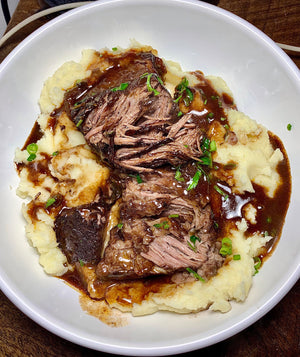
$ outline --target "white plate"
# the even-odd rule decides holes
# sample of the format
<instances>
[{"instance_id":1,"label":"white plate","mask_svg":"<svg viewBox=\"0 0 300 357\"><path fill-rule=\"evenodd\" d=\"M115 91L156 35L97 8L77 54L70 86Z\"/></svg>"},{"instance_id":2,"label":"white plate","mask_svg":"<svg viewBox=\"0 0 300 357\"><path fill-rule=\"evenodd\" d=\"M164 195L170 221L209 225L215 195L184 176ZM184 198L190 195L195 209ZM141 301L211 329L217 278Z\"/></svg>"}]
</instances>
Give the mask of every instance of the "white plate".
<instances>
[{"instance_id":1,"label":"white plate","mask_svg":"<svg viewBox=\"0 0 300 357\"><path fill-rule=\"evenodd\" d=\"M193 350L216 343L240 331L256 321L274 306L290 289L299 277L300 248L299 231L300 126L298 120L300 109L300 78L298 69L286 55L266 36L247 22L219 8L197 1L163 0L111 0L104 0L71 11L51 21L23 41L6 59L0 67L1 129L1 154L0 169L2 181L0 192L1 201L0 276L1 289L25 314L50 331L64 338L81 345L102 351L127 355L165 355ZM18 180L13 164L14 148L23 144L39 112L37 101L44 81L50 75L65 61L73 59L78 60L82 49L120 46L127 47L131 37L142 43L151 45L158 50L160 56L180 62L185 70L201 69L205 74L221 75L233 91L239 109L265 125L283 139L290 159L293 181L293 189L291 202L282 236L275 252L255 278L251 292L246 302L242 304L234 304L232 311L224 315L207 311L196 315L177 315L169 313L158 313L147 317L131 318L128 326L115 329L82 312L78 300L78 293L58 279L46 276L38 263L37 253L27 243L24 232L24 224L21 214L21 200L14 195ZM293 124L292 131L285 129L288 123Z\"/></svg>"}]
</instances>

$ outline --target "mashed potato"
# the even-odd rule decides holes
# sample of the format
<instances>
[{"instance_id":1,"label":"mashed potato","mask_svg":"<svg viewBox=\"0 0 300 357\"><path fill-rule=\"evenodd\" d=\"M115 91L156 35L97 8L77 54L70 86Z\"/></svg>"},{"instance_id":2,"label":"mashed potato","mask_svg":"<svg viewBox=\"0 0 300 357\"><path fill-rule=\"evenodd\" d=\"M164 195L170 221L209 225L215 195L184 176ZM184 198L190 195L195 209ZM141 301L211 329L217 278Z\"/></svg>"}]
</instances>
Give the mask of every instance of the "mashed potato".
<instances>
[{"instance_id":1,"label":"mashed potato","mask_svg":"<svg viewBox=\"0 0 300 357\"><path fill-rule=\"evenodd\" d=\"M23 205L23 214L26 220L26 235L29 241L37 250L40 255L40 263L48 275L61 276L70 269L66 258L58 246L53 228L55 216L45 210L45 204L50 197L61 194L70 208L95 200L99 187L105 184L109 174L108 168L102 166L86 144L83 136L65 114L61 115L54 128L49 126L49 114L61 105L65 91L72 87L77 81L90 75L90 66L97 56L95 50L84 51L80 63L70 62L64 64L45 82L40 99L41 114L37 120L44 135L37 143L39 149L35 161L41 165L48 154L50 173L40 172L33 183L29 168L27 150L16 149L15 162L19 168L20 181L17 194L30 202ZM227 312L231 309L230 300L245 301L249 291L255 271L253 258L259 255L260 249L273 237L267 234L263 235L258 233L246 238L247 225L256 221L256 209L249 204L243 218L230 228L227 235L232 240L232 254L240 256L240 260L228 259L215 276L205 282L198 281L168 286L158 293L152 293L140 304L127 308L116 303L111 306L124 311L131 311L134 316L149 314L162 309L178 313L194 312L209 308L215 311ZM237 141L234 145L215 136L217 149L213 157L214 162L225 165L235 162L236 166L229 179L225 177L235 193L254 192L253 182L263 187L271 198L280 184L280 176L275 169L284 156L279 149L274 150L270 142L267 130L244 114L234 109L229 109L226 114L230 129L236 135ZM191 84L197 83L197 77L190 73L183 72L178 64L170 61L167 64L166 87L172 92L182 77L186 76ZM219 94L225 93L232 94L224 81L217 77L207 77ZM110 217L110 228L118 222L116 213ZM28 215L33 201L36 208L36 216Z\"/></svg>"}]
</instances>

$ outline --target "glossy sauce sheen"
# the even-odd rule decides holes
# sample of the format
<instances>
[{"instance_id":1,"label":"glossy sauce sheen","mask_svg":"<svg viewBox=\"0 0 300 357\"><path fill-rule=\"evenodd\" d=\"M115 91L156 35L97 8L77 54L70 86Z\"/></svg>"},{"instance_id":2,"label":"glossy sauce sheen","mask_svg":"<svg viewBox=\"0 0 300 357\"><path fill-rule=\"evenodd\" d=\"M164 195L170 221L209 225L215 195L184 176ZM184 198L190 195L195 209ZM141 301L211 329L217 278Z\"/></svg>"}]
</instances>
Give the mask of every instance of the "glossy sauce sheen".
<instances>
[{"instance_id":1,"label":"glossy sauce sheen","mask_svg":"<svg viewBox=\"0 0 300 357\"><path fill-rule=\"evenodd\" d=\"M190 183L197 170L195 163L184 164L181 168L181 173L185 183L178 182L176 190L180 190L184 194L202 196L205 201L211 201L215 221L220 237L224 232L225 227L224 222L229 220L233 222L242 218L244 206L250 202L257 208L257 223L249 226L247 234L252 234L256 232L267 233L274 237L268 244L260 258L266 258L273 250L280 236L289 203L291 190L291 177L288 159L281 140L270 133L271 142L274 148L280 148L284 156L284 160L278 165L278 171L282 179L282 183L273 198L268 198L263 189L255 184L255 193L246 193L242 195L234 195L226 184L216 180L209 172L215 169L224 169L230 174L230 167L225 168L220 166L211 169L203 167L207 174L202 176L196 188L188 192L186 190L186 185ZM150 292L158 292L167 284L171 285L170 277L164 275L163 277L147 278L131 281L111 281L101 282L96 280L93 287L96 292L97 299L104 299L110 303L117 302L125 306L132 305L132 303L140 303L147 297ZM220 99L209 82L204 80L192 90L198 90L205 104L205 110L193 106L189 109L194 110L199 124L203 127L205 133L213 123L217 122L224 127L228 126L224 108L229 107L235 108L234 102L230 96L224 94ZM73 104L89 91L99 84L100 78L102 88L111 88L111 84L118 74L118 63L111 60L113 65L103 74L93 70L92 77L78 84L66 94L65 101ZM51 158L45 156L45 160L39 164L31 163L27 165L30 180L34 183L38 183L38 173L43 172L49 175L48 163ZM87 292L86 287L82 282L76 269L63 275L63 279L82 291ZM30 143L35 142L41 137L41 131L36 123L23 148ZM64 104L62 107L54 111L48 124L51 129L55 128L57 116L64 110ZM60 198L55 205L48 210L57 214L63 208L64 204L63 198ZM33 201L29 209L29 213L33 220L37 220L36 213L38 208ZM213 188L216 183L229 195L226 200ZM135 54L124 55L124 61L130 61ZM199 78L203 79L201 72L194 72ZM21 170L24 165L19 165L17 169ZM89 268L95 270L95 265ZM213 112L213 117L208 115Z\"/></svg>"}]
</instances>

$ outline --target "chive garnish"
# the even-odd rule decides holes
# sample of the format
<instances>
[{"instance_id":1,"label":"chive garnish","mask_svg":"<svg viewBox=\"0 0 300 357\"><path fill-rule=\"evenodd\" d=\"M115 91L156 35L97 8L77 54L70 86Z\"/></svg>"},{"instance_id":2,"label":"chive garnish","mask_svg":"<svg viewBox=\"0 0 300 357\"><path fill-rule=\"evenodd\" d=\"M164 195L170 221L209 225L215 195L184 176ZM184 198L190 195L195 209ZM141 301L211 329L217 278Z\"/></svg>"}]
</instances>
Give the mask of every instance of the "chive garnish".
<instances>
[{"instance_id":1,"label":"chive garnish","mask_svg":"<svg viewBox=\"0 0 300 357\"><path fill-rule=\"evenodd\" d=\"M124 90L128 87L129 83L127 82L123 83L121 83L120 86L116 87L111 89L111 91L116 92L116 91L120 91Z\"/></svg>"},{"instance_id":2,"label":"chive garnish","mask_svg":"<svg viewBox=\"0 0 300 357\"><path fill-rule=\"evenodd\" d=\"M188 244L193 251L196 251L196 241L202 242L200 241L202 240L198 237L194 235L193 235L191 236L190 237L190 242L188 242Z\"/></svg>"},{"instance_id":3,"label":"chive garnish","mask_svg":"<svg viewBox=\"0 0 300 357\"><path fill-rule=\"evenodd\" d=\"M80 266L84 266L85 264L80 258L79 260Z\"/></svg>"},{"instance_id":4,"label":"chive garnish","mask_svg":"<svg viewBox=\"0 0 300 357\"><path fill-rule=\"evenodd\" d=\"M123 223L118 223L117 226L120 230L121 229L123 228Z\"/></svg>"},{"instance_id":5,"label":"chive garnish","mask_svg":"<svg viewBox=\"0 0 300 357\"><path fill-rule=\"evenodd\" d=\"M287 126L287 130L290 131L291 131L292 127L293 126L289 123Z\"/></svg>"},{"instance_id":6,"label":"chive garnish","mask_svg":"<svg viewBox=\"0 0 300 357\"><path fill-rule=\"evenodd\" d=\"M117 51L119 49L117 47L113 47L112 49L113 51Z\"/></svg>"},{"instance_id":7,"label":"chive garnish","mask_svg":"<svg viewBox=\"0 0 300 357\"><path fill-rule=\"evenodd\" d=\"M195 188L198 184L199 180L202 175L202 171L198 170L197 170L192 179L192 181L189 185L187 189L187 191L189 191Z\"/></svg>"},{"instance_id":8,"label":"chive garnish","mask_svg":"<svg viewBox=\"0 0 300 357\"><path fill-rule=\"evenodd\" d=\"M27 159L27 161L31 162L32 161L36 158L36 154L30 154Z\"/></svg>"},{"instance_id":9,"label":"chive garnish","mask_svg":"<svg viewBox=\"0 0 300 357\"><path fill-rule=\"evenodd\" d=\"M233 260L240 260L241 258L240 254L237 254L233 255Z\"/></svg>"},{"instance_id":10,"label":"chive garnish","mask_svg":"<svg viewBox=\"0 0 300 357\"><path fill-rule=\"evenodd\" d=\"M143 183L143 181L140 175L138 174L134 175L130 174L129 176L135 178L139 184Z\"/></svg>"},{"instance_id":11,"label":"chive garnish","mask_svg":"<svg viewBox=\"0 0 300 357\"><path fill-rule=\"evenodd\" d=\"M179 166L176 170L175 174L175 178L176 180L181 182L185 180L183 179L185 178L181 177L180 167Z\"/></svg>"},{"instance_id":12,"label":"chive garnish","mask_svg":"<svg viewBox=\"0 0 300 357\"><path fill-rule=\"evenodd\" d=\"M219 251L222 256L226 256L232 254L232 242L230 238L226 237L222 239L222 245L220 251Z\"/></svg>"},{"instance_id":13,"label":"chive garnish","mask_svg":"<svg viewBox=\"0 0 300 357\"><path fill-rule=\"evenodd\" d=\"M38 145L36 143L32 143L28 145L27 145L26 149L29 154L36 154L38 150Z\"/></svg>"},{"instance_id":14,"label":"chive garnish","mask_svg":"<svg viewBox=\"0 0 300 357\"><path fill-rule=\"evenodd\" d=\"M215 140L212 140L210 143L210 152L213 152L217 150L217 148Z\"/></svg>"},{"instance_id":15,"label":"chive garnish","mask_svg":"<svg viewBox=\"0 0 300 357\"><path fill-rule=\"evenodd\" d=\"M184 77L180 83L176 86L175 90L178 94L178 96L174 101L176 104L182 97L183 97L183 102L187 108L190 105L194 98L194 95L191 89L189 87L188 89L189 83L186 77ZM185 91L185 94L184 98L183 95L183 94Z\"/></svg>"},{"instance_id":16,"label":"chive garnish","mask_svg":"<svg viewBox=\"0 0 300 357\"><path fill-rule=\"evenodd\" d=\"M57 156L59 152L60 151L56 151L52 153L52 156Z\"/></svg>"},{"instance_id":17,"label":"chive garnish","mask_svg":"<svg viewBox=\"0 0 300 357\"><path fill-rule=\"evenodd\" d=\"M84 119L80 119L77 123L76 126L77 128L82 124L83 120Z\"/></svg>"},{"instance_id":18,"label":"chive garnish","mask_svg":"<svg viewBox=\"0 0 300 357\"><path fill-rule=\"evenodd\" d=\"M197 279L200 281L205 282L205 280L196 272L194 270L190 268L186 268L186 270L190 273Z\"/></svg>"},{"instance_id":19,"label":"chive garnish","mask_svg":"<svg viewBox=\"0 0 300 357\"><path fill-rule=\"evenodd\" d=\"M259 268L260 268L262 263L260 258L258 256L253 258L254 259L254 263L256 263L254 266L255 271L254 275L255 275L259 272Z\"/></svg>"},{"instance_id":20,"label":"chive garnish","mask_svg":"<svg viewBox=\"0 0 300 357\"><path fill-rule=\"evenodd\" d=\"M215 185L214 184L214 189L221 195L222 195L225 201L227 200L229 196L227 196L229 195L225 193L219 186Z\"/></svg>"},{"instance_id":21,"label":"chive garnish","mask_svg":"<svg viewBox=\"0 0 300 357\"><path fill-rule=\"evenodd\" d=\"M154 227L159 229L160 228L169 229L170 227L169 223L166 221L161 222L163 223L158 223L153 225Z\"/></svg>"},{"instance_id":22,"label":"chive garnish","mask_svg":"<svg viewBox=\"0 0 300 357\"><path fill-rule=\"evenodd\" d=\"M36 154L38 150L38 145L36 143L32 143L28 145L27 144L26 151L27 151L29 155L27 159L28 162L32 161L36 158Z\"/></svg>"},{"instance_id":23,"label":"chive garnish","mask_svg":"<svg viewBox=\"0 0 300 357\"><path fill-rule=\"evenodd\" d=\"M45 205L46 209L47 208L52 205L53 205L56 200L54 197L50 197L47 201Z\"/></svg>"},{"instance_id":24,"label":"chive garnish","mask_svg":"<svg viewBox=\"0 0 300 357\"><path fill-rule=\"evenodd\" d=\"M172 214L167 217L169 218L177 218L180 216L177 214Z\"/></svg>"}]
</instances>

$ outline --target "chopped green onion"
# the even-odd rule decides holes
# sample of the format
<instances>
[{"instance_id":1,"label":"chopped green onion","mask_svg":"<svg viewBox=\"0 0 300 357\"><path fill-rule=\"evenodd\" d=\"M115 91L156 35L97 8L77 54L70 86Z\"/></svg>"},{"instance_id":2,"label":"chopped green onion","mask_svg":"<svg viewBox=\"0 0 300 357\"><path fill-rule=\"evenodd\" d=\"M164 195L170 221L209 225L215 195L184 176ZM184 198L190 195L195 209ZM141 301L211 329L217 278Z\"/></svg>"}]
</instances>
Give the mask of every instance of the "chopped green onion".
<instances>
[{"instance_id":1,"label":"chopped green onion","mask_svg":"<svg viewBox=\"0 0 300 357\"><path fill-rule=\"evenodd\" d=\"M156 75L153 73L145 73L139 78L142 78L147 77L146 84L147 84L147 88L149 92L153 92L155 96L159 95L160 93L160 92L156 90L156 89L151 86L151 79L152 75ZM157 77L157 78L159 82L158 75Z\"/></svg>"},{"instance_id":2,"label":"chopped green onion","mask_svg":"<svg viewBox=\"0 0 300 357\"><path fill-rule=\"evenodd\" d=\"M198 170L197 170L192 179L192 181L189 185L187 189L187 191L189 191L195 188L198 184L199 180L202 175L202 171Z\"/></svg>"},{"instance_id":3,"label":"chopped green onion","mask_svg":"<svg viewBox=\"0 0 300 357\"><path fill-rule=\"evenodd\" d=\"M215 140L212 140L210 143L210 152L213 152L217 150L217 148Z\"/></svg>"},{"instance_id":4,"label":"chopped green onion","mask_svg":"<svg viewBox=\"0 0 300 357\"><path fill-rule=\"evenodd\" d=\"M177 218L180 216L177 214L172 214L167 217L169 218Z\"/></svg>"},{"instance_id":5,"label":"chopped green onion","mask_svg":"<svg viewBox=\"0 0 300 357\"><path fill-rule=\"evenodd\" d=\"M120 230L121 229L123 228L123 223L118 223L117 226Z\"/></svg>"},{"instance_id":6,"label":"chopped green onion","mask_svg":"<svg viewBox=\"0 0 300 357\"><path fill-rule=\"evenodd\" d=\"M163 228L165 229L169 229L170 227L169 223L166 221L164 221L163 224Z\"/></svg>"},{"instance_id":7,"label":"chopped green onion","mask_svg":"<svg viewBox=\"0 0 300 357\"><path fill-rule=\"evenodd\" d=\"M186 270L190 273L197 279L200 281L205 282L205 279L204 279L196 272L192 269L190 268L186 268Z\"/></svg>"},{"instance_id":8,"label":"chopped green onion","mask_svg":"<svg viewBox=\"0 0 300 357\"><path fill-rule=\"evenodd\" d=\"M290 131L291 131L292 127L292 125L290 124L287 125L287 130Z\"/></svg>"},{"instance_id":9,"label":"chopped green onion","mask_svg":"<svg viewBox=\"0 0 300 357\"><path fill-rule=\"evenodd\" d=\"M177 115L179 117L183 115L182 111L179 111Z\"/></svg>"},{"instance_id":10,"label":"chopped green onion","mask_svg":"<svg viewBox=\"0 0 300 357\"><path fill-rule=\"evenodd\" d=\"M266 223L271 223L272 221L272 220L271 216L268 216L266 220L268 222Z\"/></svg>"},{"instance_id":11,"label":"chopped green onion","mask_svg":"<svg viewBox=\"0 0 300 357\"><path fill-rule=\"evenodd\" d=\"M185 106L187 107L190 105L194 98L194 95L191 89L189 87L188 89L189 83L186 77L184 77L181 82L177 85L175 89L178 93L179 95L176 100L173 101L177 103L183 96L184 91L185 92L185 96L183 99Z\"/></svg>"},{"instance_id":12,"label":"chopped green onion","mask_svg":"<svg viewBox=\"0 0 300 357\"><path fill-rule=\"evenodd\" d=\"M28 145L27 145L26 149L29 155L30 154L36 154L38 150L38 145L36 143L32 143Z\"/></svg>"},{"instance_id":13,"label":"chopped green onion","mask_svg":"<svg viewBox=\"0 0 300 357\"><path fill-rule=\"evenodd\" d=\"M191 236L190 237L190 242L188 242L188 244L192 250L196 252L196 241L202 242L200 241L202 240L198 237L194 235L193 235Z\"/></svg>"},{"instance_id":14,"label":"chopped green onion","mask_svg":"<svg viewBox=\"0 0 300 357\"><path fill-rule=\"evenodd\" d=\"M153 226L156 228L161 228L162 227L162 223L158 223L160 224L154 224Z\"/></svg>"},{"instance_id":15,"label":"chopped green onion","mask_svg":"<svg viewBox=\"0 0 300 357\"><path fill-rule=\"evenodd\" d=\"M180 167L178 167L175 173L175 178L176 180L181 182L185 180L183 179L185 178L181 177Z\"/></svg>"},{"instance_id":16,"label":"chopped green onion","mask_svg":"<svg viewBox=\"0 0 300 357\"><path fill-rule=\"evenodd\" d=\"M254 259L254 263L256 263L254 266L255 271L254 275L258 273L259 272L259 268L260 268L262 263L260 258L258 257L256 257L252 258Z\"/></svg>"},{"instance_id":17,"label":"chopped green onion","mask_svg":"<svg viewBox=\"0 0 300 357\"><path fill-rule=\"evenodd\" d=\"M85 264L80 258L79 260L80 266L84 266Z\"/></svg>"},{"instance_id":18,"label":"chopped green onion","mask_svg":"<svg viewBox=\"0 0 300 357\"><path fill-rule=\"evenodd\" d=\"M223 117L220 118L221 121L225 121L227 119Z\"/></svg>"},{"instance_id":19,"label":"chopped green onion","mask_svg":"<svg viewBox=\"0 0 300 357\"><path fill-rule=\"evenodd\" d=\"M129 176L135 178L139 184L143 183L143 181L140 175L138 174L134 175L130 174Z\"/></svg>"},{"instance_id":20,"label":"chopped green onion","mask_svg":"<svg viewBox=\"0 0 300 357\"><path fill-rule=\"evenodd\" d=\"M227 200L229 196L227 196L229 195L225 193L221 188L216 185L214 185L214 188L219 194L223 196L225 201Z\"/></svg>"},{"instance_id":21,"label":"chopped green onion","mask_svg":"<svg viewBox=\"0 0 300 357\"><path fill-rule=\"evenodd\" d=\"M83 120L84 119L80 119L77 123L76 126L77 128L82 124Z\"/></svg>"},{"instance_id":22,"label":"chopped green onion","mask_svg":"<svg viewBox=\"0 0 300 357\"><path fill-rule=\"evenodd\" d=\"M113 51L117 51L119 49L117 47L113 47L112 49Z\"/></svg>"},{"instance_id":23,"label":"chopped green onion","mask_svg":"<svg viewBox=\"0 0 300 357\"><path fill-rule=\"evenodd\" d=\"M210 119L214 118L214 113L210 112L209 114L208 112L207 118Z\"/></svg>"},{"instance_id":24,"label":"chopped green onion","mask_svg":"<svg viewBox=\"0 0 300 357\"><path fill-rule=\"evenodd\" d=\"M170 227L169 223L166 221L161 222L163 223L154 224L153 226L156 228L161 228L163 227L165 229L169 229Z\"/></svg>"},{"instance_id":25,"label":"chopped green onion","mask_svg":"<svg viewBox=\"0 0 300 357\"><path fill-rule=\"evenodd\" d=\"M116 91L120 91L124 90L128 87L129 83L127 82L123 83L121 83L120 86L116 87L111 89L111 91L116 92Z\"/></svg>"},{"instance_id":26,"label":"chopped green onion","mask_svg":"<svg viewBox=\"0 0 300 357\"><path fill-rule=\"evenodd\" d=\"M30 154L27 159L27 161L31 162L32 161L36 158L36 154Z\"/></svg>"},{"instance_id":27,"label":"chopped green onion","mask_svg":"<svg viewBox=\"0 0 300 357\"><path fill-rule=\"evenodd\" d=\"M54 197L50 197L47 201L45 207L47 208L55 203L56 199Z\"/></svg>"},{"instance_id":28,"label":"chopped green onion","mask_svg":"<svg viewBox=\"0 0 300 357\"><path fill-rule=\"evenodd\" d=\"M60 151L56 151L52 153L52 156L57 156L59 152Z\"/></svg>"},{"instance_id":29,"label":"chopped green onion","mask_svg":"<svg viewBox=\"0 0 300 357\"><path fill-rule=\"evenodd\" d=\"M232 242L230 238L226 237L222 239L222 245L220 251L219 251L221 255L225 256L233 254L232 253Z\"/></svg>"},{"instance_id":30,"label":"chopped green onion","mask_svg":"<svg viewBox=\"0 0 300 357\"><path fill-rule=\"evenodd\" d=\"M240 254L237 254L233 255L233 260L240 260L241 258Z\"/></svg>"},{"instance_id":31,"label":"chopped green onion","mask_svg":"<svg viewBox=\"0 0 300 357\"><path fill-rule=\"evenodd\" d=\"M208 104L207 103L207 99L204 100L204 105Z\"/></svg>"}]
</instances>

